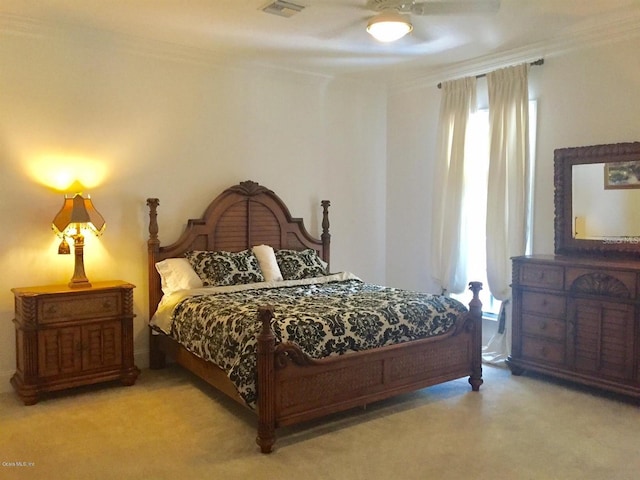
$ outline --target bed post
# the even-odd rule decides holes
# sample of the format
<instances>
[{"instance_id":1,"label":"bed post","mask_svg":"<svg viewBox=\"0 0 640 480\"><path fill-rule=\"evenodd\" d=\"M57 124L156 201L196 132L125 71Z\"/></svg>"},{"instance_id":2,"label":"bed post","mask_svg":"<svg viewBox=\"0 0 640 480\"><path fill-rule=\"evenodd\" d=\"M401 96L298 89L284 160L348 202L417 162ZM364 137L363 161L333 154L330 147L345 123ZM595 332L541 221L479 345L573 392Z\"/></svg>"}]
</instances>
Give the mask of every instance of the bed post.
<instances>
[{"instance_id":1,"label":"bed post","mask_svg":"<svg viewBox=\"0 0 640 480\"><path fill-rule=\"evenodd\" d=\"M469 309L471 317L474 323L472 332L472 372L469 381L473 391L478 391L483 382L482 375L482 303L479 298L479 293L482 288L482 283L474 281L469 283L469 289L473 292L473 297L469 304Z\"/></svg>"},{"instance_id":2,"label":"bed post","mask_svg":"<svg viewBox=\"0 0 640 480\"><path fill-rule=\"evenodd\" d=\"M262 325L257 341L257 383L258 405L258 431L256 442L260 447L262 453L270 453L275 442L275 335L271 327L271 320L274 315L273 306L258 307L258 318Z\"/></svg>"},{"instance_id":3,"label":"bed post","mask_svg":"<svg viewBox=\"0 0 640 480\"><path fill-rule=\"evenodd\" d=\"M156 256L159 249L160 242L158 236L157 209L159 202L159 198L147 198L147 205L149 208L149 228L148 251L149 311L149 319L155 313L160 299L157 293L160 291L159 278L155 270ZM158 343L158 339L149 327L149 363L151 369L159 369L165 367L166 359L165 354L161 352Z\"/></svg>"},{"instance_id":4,"label":"bed post","mask_svg":"<svg viewBox=\"0 0 640 480\"><path fill-rule=\"evenodd\" d=\"M330 262L330 242L331 236L329 232L329 226L330 226L328 214L328 208L330 205L330 200L322 200L321 205L323 209L322 230L321 238L323 246L323 260L329 264ZM328 271L330 271L330 265L327 266Z\"/></svg>"}]
</instances>

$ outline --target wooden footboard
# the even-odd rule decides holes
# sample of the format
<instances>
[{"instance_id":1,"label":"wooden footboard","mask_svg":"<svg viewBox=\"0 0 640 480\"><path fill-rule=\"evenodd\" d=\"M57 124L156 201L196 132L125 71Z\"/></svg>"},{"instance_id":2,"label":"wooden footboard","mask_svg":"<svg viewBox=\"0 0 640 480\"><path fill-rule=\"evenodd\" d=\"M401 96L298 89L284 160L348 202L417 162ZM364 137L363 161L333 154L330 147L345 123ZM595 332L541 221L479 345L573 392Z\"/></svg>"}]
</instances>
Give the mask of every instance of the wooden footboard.
<instances>
[{"instance_id":1,"label":"wooden footboard","mask_svg":"<svg viewBox=\"0 0 640 480\"><path fill-rule=\"evenodd\" d=\"M273 309L269 306L258 309L262 327L258 340L258 414L259 418L257 442L263 453L271 452L275 439L275 431L277 427L298 423L429 386L469 375L469 383L476 392L482 383L481 350L481 305L478 294L482 287L478 281L469 284L473 294L469 313L446 334L438 336L376 349L317 360L311 359L294 344L275 344L275 336L271 327Z\"/></svg>"}]
</instances>

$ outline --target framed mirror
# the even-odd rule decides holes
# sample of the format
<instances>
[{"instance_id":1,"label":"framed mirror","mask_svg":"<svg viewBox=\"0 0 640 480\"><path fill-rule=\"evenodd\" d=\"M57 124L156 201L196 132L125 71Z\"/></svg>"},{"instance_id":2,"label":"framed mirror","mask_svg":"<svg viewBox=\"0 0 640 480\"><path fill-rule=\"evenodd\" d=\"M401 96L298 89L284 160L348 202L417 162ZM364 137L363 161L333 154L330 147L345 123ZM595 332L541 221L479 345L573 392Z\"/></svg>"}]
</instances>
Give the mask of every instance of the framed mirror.
<instances>
[{"instance_id":1,"label":"framed mirror","mask_svg":"<svg viewBox=\"0 0 640 480\"><path fill-rule=\"evenodd\" d=\"M595 255L615 257L640 257L640 142L612 144L558 149L554 153L555 215L555 253L566 255Z\"/></svg>"}]
</instances>

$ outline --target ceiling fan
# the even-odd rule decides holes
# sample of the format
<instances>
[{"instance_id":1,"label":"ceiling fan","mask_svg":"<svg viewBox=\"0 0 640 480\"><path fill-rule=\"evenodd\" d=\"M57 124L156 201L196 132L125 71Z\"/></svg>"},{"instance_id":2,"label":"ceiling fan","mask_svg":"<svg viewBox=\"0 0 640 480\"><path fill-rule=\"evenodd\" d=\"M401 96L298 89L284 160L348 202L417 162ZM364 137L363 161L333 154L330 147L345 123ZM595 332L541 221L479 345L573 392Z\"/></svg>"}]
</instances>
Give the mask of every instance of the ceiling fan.
<instances>
[{"instance_id":1,"label":"ceiling fan","mask_svg":"<svg viewBox=\"0 0 640 480\"><path fill-rule=\"evenodd\" d=\"M390 42L400 39L412 30L411 16L467 15L473 14L496 13L500 7L500 0L368 0L360 0L298 0L305 5L294 3L295 0L275 0L260 9L264 12L285 17L290 17L304 10L307 6L320 7L324 5L342 9L346 8L378 12L373 16L361 17L347 27L342 26L340 30L361 25L363 21L369 20L366 29L374 38L382 42Z\"/></svg>"},{"instance_id":2,"label":"ceiling fan","mask_svg":"<svg viewBox=\"0 0 640 480\"><path fill-rule=\"evenodd\" d=\"M414 0L368 0L363 8L379 13L368 20L367 30L373 37L382 42L391 42L397 40L410 32L413 28L410 20L410 16L427 16L496 13L500 7L500 0L426 0L422 1Z\"/></svg>"},{"instance_id":3,"label":"ceiling fan","mask_svg":"<svg viewBox=\"0 0 640 480\"><path fill-rule=\"evenodd\" d=\"M421 1L413 0L367 0L366 8L377 12L390 9L398 11L400 13L408 13L416 15L435 15L452 14L475 13L492 13L498 10L500 6L500 0L425 0Z\"/></svg>"}]
</instances>

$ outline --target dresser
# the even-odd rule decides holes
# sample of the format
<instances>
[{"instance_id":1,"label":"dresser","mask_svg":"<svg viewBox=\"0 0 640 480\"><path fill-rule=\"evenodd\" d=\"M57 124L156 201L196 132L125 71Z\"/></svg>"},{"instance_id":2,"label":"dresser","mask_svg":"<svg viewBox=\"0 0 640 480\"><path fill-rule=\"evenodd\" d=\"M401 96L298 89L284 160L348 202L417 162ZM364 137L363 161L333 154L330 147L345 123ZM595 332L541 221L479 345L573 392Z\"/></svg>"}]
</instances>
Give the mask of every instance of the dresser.
<instances>
[{"instance_id":1,"label":"dresser","mask_svg":"<svg viewBox=\"0 0 640 480\"><path fill-rule=\"evenodd\" d=\"M28 287L12 289L15 301L16 371L10 381L24 403L30 405L37 403L42 393L102 382L118 380L125 385L133 385L139 373L133 358L133 284L121 281L95 282L90 288L71 288L66 285Z\"/></svg>"},{"instance_id":2,"label":"dresser","mask_svg":"<svg viewBox=\"0 0 640 480\"><path fill-rule=\"evenodd\" d=\"M618 260L551 255L513 257L513 283L512 352L507 361L514 375L530 370L640 398L640 262L635 260Z\"/></svg>"}]
</instances>

